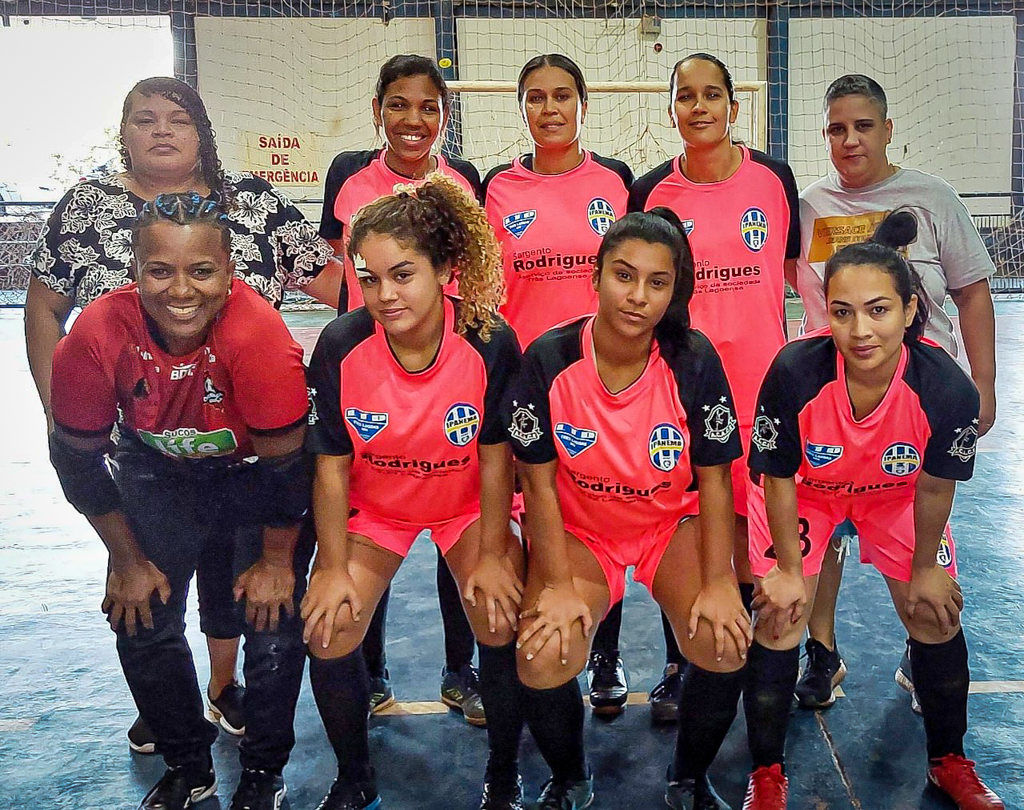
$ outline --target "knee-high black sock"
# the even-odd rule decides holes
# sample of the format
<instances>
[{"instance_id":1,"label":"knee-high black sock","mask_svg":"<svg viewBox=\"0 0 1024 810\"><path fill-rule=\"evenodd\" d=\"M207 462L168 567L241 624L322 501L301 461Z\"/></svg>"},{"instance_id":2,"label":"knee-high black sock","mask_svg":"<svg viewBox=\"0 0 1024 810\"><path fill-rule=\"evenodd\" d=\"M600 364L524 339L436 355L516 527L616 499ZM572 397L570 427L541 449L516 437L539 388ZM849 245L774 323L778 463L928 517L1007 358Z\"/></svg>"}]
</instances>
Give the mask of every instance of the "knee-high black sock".
<instances>
[{"instance_id":1,"label":"knee-high black sock","mask_svg":"<svg viewBox=\"0 0 1024 810\"><path fill-rule=\"evenodd\" d=\"M361 645L349 655L333 659L321 659L311 656L309 670L313 695L338 762L339 779L348 783L373 784L373 774L369 760L368 728L369 680Z\"/></svg>"},{"instance_id":2,"label":"knee-high black sock","mask_svg":"<svg viewBox=\"0 0 1024 810\"><path fill-rule=\"evenodd\" d=\"M362 646L368 672L373 677L384 677L387 663L386 652L386 625L390 594L390 586L384 592L373 614Z\"/></svg>"},{"instance_id":3,"label":"knee-high black sock","mask_svg":"<svg viewBox=\"0 0 1024 810\"><path fill-rule=\"evenodd\" d=\"M523 711L527 723L541 753L550 768L556 781L563 782L575 782L584 779L587 773L583 740L583 727L585 715L579 683L575 677L563 685L549 689L535 689L522 685Z\"/></svg>"},{"instance_id":4,"label":"knee-high black sock","mask_svg":"<svg viewBox=\"0 0 1024 810\"><path fill-rule=\"evenodd\" d=\"M970 680L966 642L962 629L949 641L937 644L928 644L911 639L910 644L913 681L921 706L926 735L929 760L952 754L963 755L963 738L966 734L968 693Z\"/></svg>"},{"instance_id":5,"label":"knee-high black sock","mask_svg":"<svg viewBox=\"0 0 1024 810\"><path fill-rule=\"evenodd\" d=\"M457 671L472 664L474 648L476 640L464 608L458 586L438 546L436 577L439 605L443 625L446 666L449 671Z\"/></svg>"},{"instance_id":6,"label":"knee-high black sock","mask_svg":"<svg viewBox=\"0 0 1024 810\"><path fill-rule=\"evenodd\" d=\"M679 647L671 624L666 614L662 610L661 617L666 648L666 664L676 664L680 670L686 668L687 661Z\"/></svg>"},{"instance_id":7,"label":"knee-high black sock","mask_svg":"<svg viewBox=\"0 0 1024 810\"><path fill-rule=\"evenodd\" d=\"M739 589L742 603L748 614L753 615L753 602L755 585L752 583L739 583Z\"/></svg>"},{"instance_id":8,"label":"knee-high black sock","mask_svg":"<svg viewBox=\"0 0 1024 810\"><path fill-rule=\"evenodd\" d=\"M700 668L690 661L683 679L680 696L679 725L672 775L672 779L699 778L704 776L715 758L736 715L745 676L743 669L730 673L714 673Z\"/></svg>"},{"instance_id":9,"label":"knee-high black sock","mask_svg":"<svg viewBox=\"0 0 1024 810\"><path fill-rule=\"evenodd\" d=\"M749 651L746 670L747 675L743 695L748 741L755 769L776 764L784 765L785 744L791 706L799 668L799 646L783 651L770 650L755 641Z\"/></svg>"},{"instance_id":10,"label":"knee-high black sock","mask_svg":"<svg viewBox=\"0 0 1024 810\"><path fill-rule=\"evenodd\" d=\"M511 642L506 645L495 647L478 644L480 671L480 692L487 719L487 732L489 745L488 778L509 786L514 785L518 772L518 754L523 722L523 709L520 691L521 687L517 676L515 642Z\"/></svg>"},{"instance_id":11,"label":"knee-high black sock","mask_svg":"<svg viewBox=\"0 0 1024 810\"><path fill-rule=\"evenodd\" d=\"M619 639L622 617L622 599L610 608L605 618L601 621L595 634L592 646L593 651L601 652L610 656L619 650Z\"/></svg>"}]
</instances>

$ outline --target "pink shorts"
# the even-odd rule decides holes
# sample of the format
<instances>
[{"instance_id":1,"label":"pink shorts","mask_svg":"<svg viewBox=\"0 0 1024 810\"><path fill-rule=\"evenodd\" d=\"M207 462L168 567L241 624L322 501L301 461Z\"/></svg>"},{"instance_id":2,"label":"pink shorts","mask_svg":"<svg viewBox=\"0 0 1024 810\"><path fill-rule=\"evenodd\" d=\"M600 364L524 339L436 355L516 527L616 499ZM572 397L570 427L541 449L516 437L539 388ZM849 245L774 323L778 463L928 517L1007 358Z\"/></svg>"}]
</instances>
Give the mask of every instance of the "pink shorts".
<instances>
[{"instance_id":1,"label":"pink shorts","mask_svg":"<svg viewBox=\"0 0 1024 810\"><path fill-rule=\"evenodd\" d=\"M424 530L430 530L432 540L439 548L442 554L446 555L470 526L480 519L480 511L468 513L444 522L429 524L411 524L378 516L363 510L353 509L350 514L347 527L349 533L365 536L378 546L405 558L408 554L417 536Z\"/></svg>"},{"instance_id":2,"label":"pink shorts","mask_svg":"<svg viewBox=\"0 0 1024 810\"><path fill-rule=\"evenodd\" d=\"M813 576L821 572L822 562L836 526L849 518L857 528L862 563L870 563L882 574L898 581L906 582L910 580L915 542L913 498L883 500L867 499L855 500L836 498L829 501L799 500L799 533L802 546L804 576ZM761 492L760 498L751 498L751 512L749 518L749 552L752 571L755 576L762 577L776 564L767 520L762 487L753 486ZM937 560L953 578L957 577L955 540L947 523L938 551Z\"/></svg>"},{"instance_id":3,"label":"pink shorts","mask_svg":"<svg viewBox=\"0 0 1024 810\"><path fill-rule=\"evenodd\" d=\"M652 590L655 576L669 544L679 525L691 516L687 516L681 520L664 524L630 542L611 540L576 526L566 525L565 529L580 540L596 558L603 571L610 594L609 609L623 598L625 590L625 575L627 567L634 566L633 579Z\"/></svg>"}]
</instances>

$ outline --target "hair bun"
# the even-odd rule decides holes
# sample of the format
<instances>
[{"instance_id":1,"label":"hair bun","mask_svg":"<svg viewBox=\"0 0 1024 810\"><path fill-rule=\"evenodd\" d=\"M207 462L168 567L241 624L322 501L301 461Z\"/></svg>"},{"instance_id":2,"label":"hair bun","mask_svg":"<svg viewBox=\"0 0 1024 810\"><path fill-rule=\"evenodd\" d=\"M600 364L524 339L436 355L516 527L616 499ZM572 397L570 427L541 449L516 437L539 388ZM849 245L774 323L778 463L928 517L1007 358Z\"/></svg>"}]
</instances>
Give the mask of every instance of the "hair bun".
<instances>
[{"instance_id":1,"label":"hair bun","mask_svg":"<svg viewBox=\"0 0 1024 810\"><path fill-rule=\"evenodd\" d=\"M870 241L898 250L914 242L918 232L918 225L916 217L907 210L897 210L887 216L878 226Z\"/></svg>"}]
</instances>

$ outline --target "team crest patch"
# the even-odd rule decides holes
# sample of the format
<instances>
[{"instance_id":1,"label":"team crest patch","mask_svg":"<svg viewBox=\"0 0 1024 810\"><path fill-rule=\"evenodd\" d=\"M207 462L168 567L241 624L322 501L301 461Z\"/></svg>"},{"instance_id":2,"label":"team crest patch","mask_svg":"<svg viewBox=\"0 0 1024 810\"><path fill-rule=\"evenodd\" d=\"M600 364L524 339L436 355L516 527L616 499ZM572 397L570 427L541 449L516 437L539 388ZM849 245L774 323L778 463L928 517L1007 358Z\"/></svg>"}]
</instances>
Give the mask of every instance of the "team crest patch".
<instances>
[{"instance_id":1,"label":"team crest patch","mask_svg":"<svg viewBox=\"0 0 1024 810\"><path fill-rule=\"evenodd\" d=\"M597 197L590 201L587 212L590 225L597 235L604 236L608 229L616 220L615 212L611 204L603 198Z\"/></svg>"},{"instance_id":2,"label":"team crest patch","mask_svg":"<svg viewBox=\"0 0 1024 810\"><path fill-rule=\"evenodd\" d=\"M664 472L669 472L677 466L680 457L684 448L684 442L682 433L676 426L669 423L662 423L654 426L649 439L649 455L652 465L657 469Z\"/></svg>"},{"instance_id":3,"label":"team crest patch","mask_svg":"<svg viewBox=\"0 0 1024 810\"><path fill-rule=\"evenodd\" d=\"M768 235L768 220L766 215L760 208L752 207L746 210L741 218L740 229L742 238L745 244L751 251L758 252L763 248L767 241Z\"/></svg>"},{"instance_id":4,"label":"team crest patch","mask_svg":"<svg viewBox=\"0 0 1024 810\"><path fill-rule=\"evenodd\" d=\"M574 458L597 442L597 432L591 429L579 428L564 422L559 422L554 429L554 434L571 459Z\"/></svg>"},{"instance_id":5,"label":"team crest patch","mask_svg":"<svg viewBox=\"0 0 1024 810\"><path fill-rule=\"evenodd\" d=\"M693 232L694 228L694 219L686 219L681 221L685 234L688 236Z\"/></svg>"},{"instance_id":6,"label":"team crest patch","mask_svg":"<svg viewBox=\"0 0 1024 810\"><path fill-rule=\"evenodd\" d=\"M815 468L823 467L841 458L843 454L844 450L843 446L820 444L807 441L805 445L805 455L810 465Z\"/></svg>"},{"instance_id":7,"label":"team crest patch","mask_svg":"<svg viewBox=\"0 0 1024 810\"><path fill-rule=\"evenodd\" d=\"M900 477L909 476L919 468L921 463L920 453L914 446L908 443L896 443L889 446L881 456L881 468L888 474Z\"/></svg>"},{"instance_id":8,"label":"team crest patch","mask_svg":"<svg viewBox=\"0 0 1024 810\"><path fill-rule=\"evenodd\" d=\"M939 565L948 570L953 566L954 560L954 550L955 546L948 523L944 530L937 552L936 560Z\"/></svg>"},{"instance_id":9,"label":"team crest patch","mask_svg":"<svg viewBox=\"0 0 1024 810\"><path fill-rule=\"evenodd\" d=\"M726 443L733 432L737 423L731 411L722 401L711 408L705 404L704 408L707 412L704 435L706 439Z\"/></svg>"},{"instance_id":10,"label":"team crest patch","mask_svg":"<svg viewBox=\"0 0 1024 810\"><path fill-rule=\"evenodd\" d=\"M307 416L307 424L311 426L316 424L319 420L315 399L317 392L315 388L307 386L307 396L309 409Z\"/></svg>"},{"instance_id":11,"label":"team crest patch","mask_svg":"<svg viewBox=\"0 0 1024 810\"><path fill-rule=\"evenodd\" d=\"M355 408L346 408L345 413L345 419L356 431L363 441L368 442L386 427L390 421L388 413L362 411Z\"/></svg>"},{"instance_id":12,"label":"team crest patch","mask_svg":"<svg viewBox=\"0 0 1024 810\"><path fill-rule=\"evenodd\" d=\"M466 403L456 403L449 408L444 419L444 430L446 438L454 445L461 447L469 444L476 436L480 428L481 420L479 411L471 405Z\"/></svg>"},{"instance_id":13,"label":"team crest patch","mask_svg":"<svg viewBox=\"0 0 1024 810\"><path fill-rule=\"evenodd\" d=\"M533 405L531 404L526 407L518 407L518 402L513 401L513 407L517 408L513 412L509 432L510 436L525 447L540 438L542 434L539 424L539 420L533 412Z\"/></svg>"},{"instance_id":14,"label":"team crest patch","mask_svg":"<svg viewBox=\"0 0 1024 810\"><path fill-rule=\"evenodd\" d=\"M959 459L965 463L971 460L975 455L978 436L977 428L973 424L969 427L956 429L956 437L948 452L952 456Z\"/></svg>"},{"instance_id":15,"label":"team crest patch","mask_svg":"<svg viewBox=\"0 0 1024 810\"><path fill-rule=\"evenodd\" d=\"M210 376L206 375L204 379L204 391L203 402L206 404L222 404L224 397L224 393L216 388Z\"/></svg>"},{"instance_id":16,"label":"team crest patch","mask_svg":"<svg viewBox=\"0 0 1024 810\"><path fill-rule=\"evenodd\" d=\"M752 442L758 450L763 452L770 451L777 449L777 444L778 432L775 424L772 419L764 415L759 415L755 421L752 434Z\"/></svg>"},{"instance_id":17,"label":"team crest patch","mask_svg":"<svg viewBox=\"0 0 1024 810\"><path fill-rule=\"evenodd\" d=\"M533 209L510 214L503 219L503 225L508 232L517 239L521 238L528 228L537 219L537 211Z\"/></svg>"}]
</instances>

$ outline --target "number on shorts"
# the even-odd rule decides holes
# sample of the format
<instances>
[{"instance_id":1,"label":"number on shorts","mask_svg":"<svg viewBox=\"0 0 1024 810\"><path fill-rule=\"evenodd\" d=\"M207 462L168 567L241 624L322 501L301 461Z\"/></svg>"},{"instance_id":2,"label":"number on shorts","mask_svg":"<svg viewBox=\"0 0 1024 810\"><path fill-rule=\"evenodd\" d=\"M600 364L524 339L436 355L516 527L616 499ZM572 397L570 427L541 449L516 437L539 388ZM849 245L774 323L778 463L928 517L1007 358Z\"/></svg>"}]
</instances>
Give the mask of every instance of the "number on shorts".
<instances>
[{"instance_id":1,"label":"number on shorts","mask_svg":"<svg viewBox=\"0 0 1024 810\"><path fill-rule=\"evenodd\" d=\"M801 554L802 558L806 558L810 552L811 548L811 542L809 536L809 521L805 518L800 517L798 523L798 534L801 545ZM769 559L777 559L774 544L765 551L765 557Z\"/></svg>"}]
</instances>

